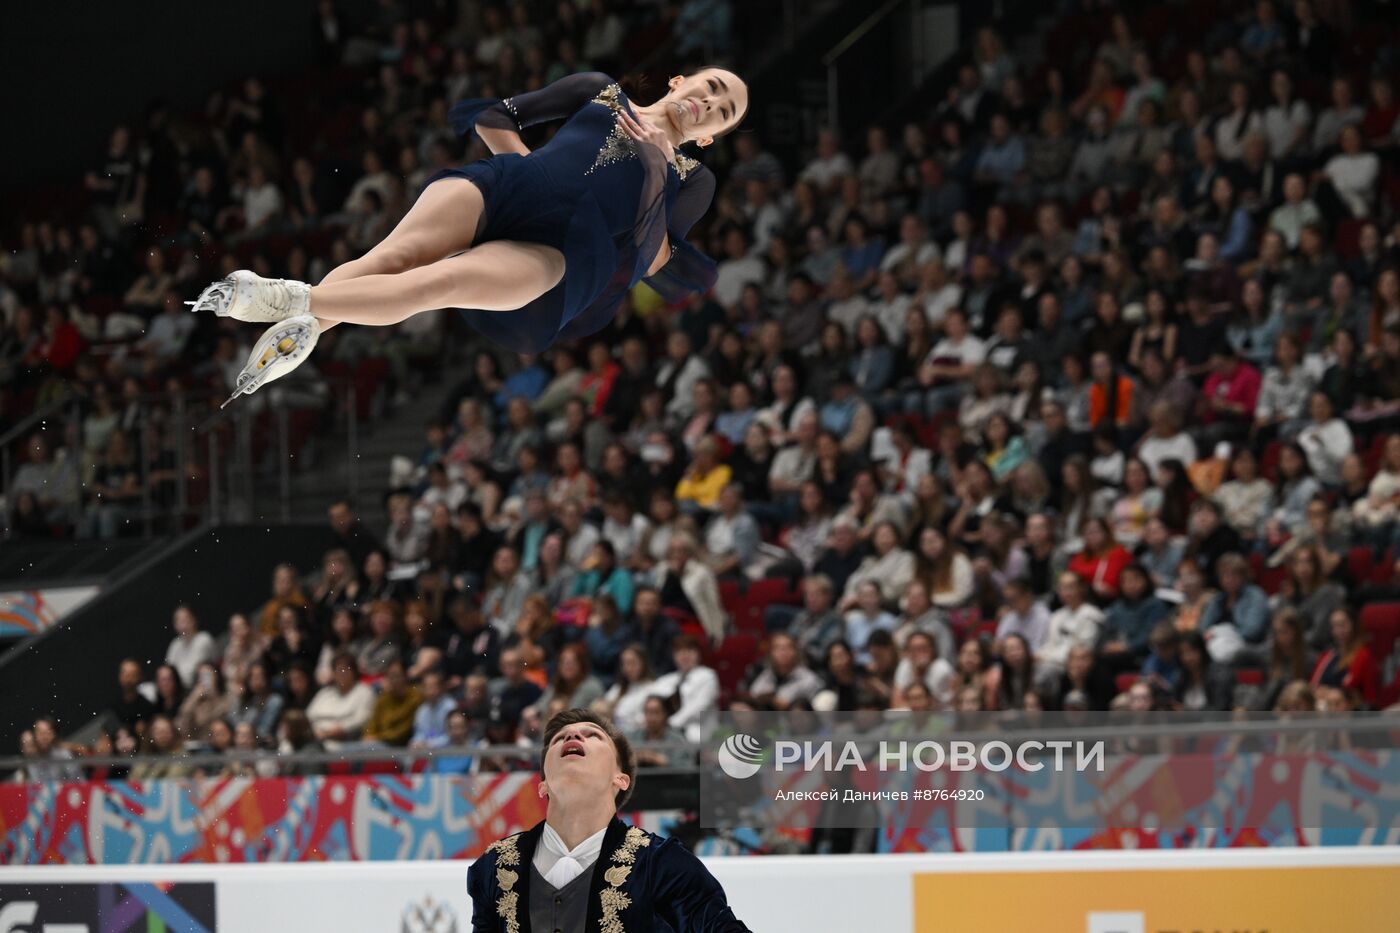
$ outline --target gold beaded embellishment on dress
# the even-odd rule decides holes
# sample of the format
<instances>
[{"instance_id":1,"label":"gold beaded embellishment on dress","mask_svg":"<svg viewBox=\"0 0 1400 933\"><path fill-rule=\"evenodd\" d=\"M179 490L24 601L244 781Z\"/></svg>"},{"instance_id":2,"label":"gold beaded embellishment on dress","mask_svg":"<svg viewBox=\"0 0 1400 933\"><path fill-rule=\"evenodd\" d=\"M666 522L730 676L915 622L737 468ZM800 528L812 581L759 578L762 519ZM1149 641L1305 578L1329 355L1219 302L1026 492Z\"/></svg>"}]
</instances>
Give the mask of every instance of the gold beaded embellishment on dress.
<instances>
[{"instance_id":1,"label":"gold beaded embellishment on dress","mask_svg":"<svg viewBox=\"0 0 1400 933\"><path fill-rule=\"evenodd\" d=\"M691 172L701 165L698 161L683 154L677 151L673 164L681 180L684 181Z\"/></svg>"},{"instance_id":2,"label":"gold beaded embellishment on dress","mask_svg":"<svg viewBox=\"0 0 1400 933\"><path fill-rule=\"evenodd\" d=\"M613 129L595 158L594 164L584 173L588 176L598 169L636 156L635 143L627 134L615 116ZM622 113L621 92L619 85L613 83L601 90L591 102L605 105L616 114Z\"/></svg>"}]
</instances>

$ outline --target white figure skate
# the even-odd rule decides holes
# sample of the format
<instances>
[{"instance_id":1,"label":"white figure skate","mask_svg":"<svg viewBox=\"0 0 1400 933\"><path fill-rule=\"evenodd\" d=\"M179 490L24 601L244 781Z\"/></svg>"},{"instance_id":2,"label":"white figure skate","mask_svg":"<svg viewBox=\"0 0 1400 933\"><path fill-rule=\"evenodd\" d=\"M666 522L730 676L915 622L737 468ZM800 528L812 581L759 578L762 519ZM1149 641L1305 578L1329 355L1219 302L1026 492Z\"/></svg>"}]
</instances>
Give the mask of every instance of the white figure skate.
<instances>
[{"instance_id":1,"label":"white figure skate","mask_svg":"<svg viewBox=\"0 0 1400 933\"><path fill-rule=\"evenodd\" d=\"M277 323L298 315L310 314L310 285L300 281L264 278L248 270L238 270L226 278L213 283L204 290L195 301L186 303L196 312L213 310L217 315L251 323Z\"/></svg>"}]
</instances>

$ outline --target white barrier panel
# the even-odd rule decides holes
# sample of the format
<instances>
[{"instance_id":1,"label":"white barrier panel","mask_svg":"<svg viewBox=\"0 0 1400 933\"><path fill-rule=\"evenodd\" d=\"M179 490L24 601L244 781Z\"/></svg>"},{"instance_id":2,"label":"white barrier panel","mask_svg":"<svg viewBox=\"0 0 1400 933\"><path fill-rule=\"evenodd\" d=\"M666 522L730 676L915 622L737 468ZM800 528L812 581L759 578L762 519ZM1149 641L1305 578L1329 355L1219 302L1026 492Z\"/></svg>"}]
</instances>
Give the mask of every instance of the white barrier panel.
<instances>
[{"instance_id":1,"label":"white barrier panel","mask_svg":"<svg viewBox=\"0 0 1400 933\"><path fill-rule=\"evenodd\" d=\"M1038 933L1159 933L1170 930L1220 929L1276 933L1387 933L1396 929L1392 895L1400 883L1400 847L1057 853L715 858L705 861L725 887L736 913L755 933L809 931L1001 933L1034 930ZM324 930L352 933L442 933L469 930L471 909L465 888L466 861L266 865L66 866L0 869L0 933L44 933L46 920L65 933L97 933L97 917L79 923L61 914L62 891L106 884L214 883L218 933L309 933Z\"/></svg>"}]
</instances>

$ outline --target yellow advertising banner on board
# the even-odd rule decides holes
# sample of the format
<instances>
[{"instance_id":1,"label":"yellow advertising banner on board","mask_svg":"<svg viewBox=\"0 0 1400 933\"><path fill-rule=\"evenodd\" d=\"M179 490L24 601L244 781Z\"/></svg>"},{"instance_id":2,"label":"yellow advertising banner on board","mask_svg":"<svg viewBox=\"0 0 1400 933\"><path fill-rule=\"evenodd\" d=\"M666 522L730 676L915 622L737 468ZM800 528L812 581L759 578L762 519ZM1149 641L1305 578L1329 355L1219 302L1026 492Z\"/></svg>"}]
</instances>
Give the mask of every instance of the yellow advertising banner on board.
<instances>
[{"instance_id":1,"label":"yellow advertising banner on board","mask_svg":"<svg viewBox=\"0 0 1400 933\"><path fill-rule=\"evenodd\" d=\"M920 933L1158 933L1392 933L1400 928L1394 893L1400 890L1400 867L1357 867L1322 867L918 873L913 878L915 930Z\"/></svg>"}]
</instances>

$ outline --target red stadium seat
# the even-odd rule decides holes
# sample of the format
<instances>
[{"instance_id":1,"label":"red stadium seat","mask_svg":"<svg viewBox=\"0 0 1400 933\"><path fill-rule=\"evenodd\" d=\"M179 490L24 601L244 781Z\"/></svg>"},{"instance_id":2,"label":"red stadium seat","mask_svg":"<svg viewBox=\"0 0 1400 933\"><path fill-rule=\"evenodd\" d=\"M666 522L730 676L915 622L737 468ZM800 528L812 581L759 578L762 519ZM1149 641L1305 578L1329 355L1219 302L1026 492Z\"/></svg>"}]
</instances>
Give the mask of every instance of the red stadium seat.
<instances>
[{"instance_id":1,"label":"red stadium seat","mask_svg":"<svg viewBox=\"0 0 1400 933\"><path fill-rule=\"evenodd\" d=\"M1276 470L1282 447L1281 443L1277 441L1272 441L1265 446L1260 464L1260 469L1263 476L1271 482L1277 482Z\"/></svg>"},{"instance_id":2,"label":"red stadium seat","mask_svg":"<svg viewBox=\"0 0 1400 933\"><path fill-rule=\"evenodd\" d=\"M788 581L782 578L756 580L750 584L747 595L747 602L762 612L771 604L799 605L801 601L798 593L790 588Z\"/></svg>"},{"instance_id":3,"label":"red stadium seat","mask_svg":"<svg viewBox=\"0 0 1400 933\"><path fill-rule=\"evenodd\" d=\"M1262 686L1265 680L1264 671L1259 669L1244 669L1235 672L1235 679L1237 684L1241 685L1258 686Z\"/></svg>"},{"instance_id":4,"label":"red stadium seat","mask_svg":"<svg viewBox=\"0 0 1400 933\"><path fill-rule=\"evenodd\" d=\"M1369 580L1373 567L1373 551L1368 547L1352 547L1347 556L1347 578L1352 584L1361 585Z\"/></svg>"},{"instance_id":5,"label":"red stadium seat","mask_svg":"<svg viewBox=\"0 0 1400 933\"><path fill-rule=\"evenodd\" d=\"M715 670L720 682L722 696L726 701L734 692L748 667L759 657L760 641L758 635L751 633L740 633L727 636L722 644L710 657L710 666Z\"/></svg>"},{"instance_id":6,"label":"red stadium seat","mask_svg":"<svg viewBox=\"0 0 1400 933\"><path fill-rule=\"evenodd\" d=\"M1359 620L1361 625L1370 635L1371 647L1378 663L1382 663L1393 653L1397 639L1400 635L1400 601L1387 603L1373 603L1364 607L1361 611Z\"/></svg>"},{"instance_id":7,"label":"red stadium seat","mask_svg":"<svg viewBox=\"0 0 1400 933\"><path fill-rule=\"evenodd\" d=\"M1117 693L1124 693L1142 678L1140 674L1130 672L1117 675L1115 679L1115 689Z\"/></svg>"},{"instance_id":8,"label":"red stadium seat","mask_svg":"<svg viewBox=\"0 0 1400 933\"><path fill-rule=\"evenodd\" d=\"M1381 560L1377 561L1373 567L1370 583L1380 586L1384 586L1391 583L1393 575L1394 565L1397 558L1397 552L1392 549L1387 551Z\"/></svg>"}]
</instances>

